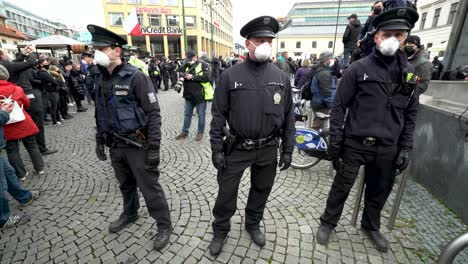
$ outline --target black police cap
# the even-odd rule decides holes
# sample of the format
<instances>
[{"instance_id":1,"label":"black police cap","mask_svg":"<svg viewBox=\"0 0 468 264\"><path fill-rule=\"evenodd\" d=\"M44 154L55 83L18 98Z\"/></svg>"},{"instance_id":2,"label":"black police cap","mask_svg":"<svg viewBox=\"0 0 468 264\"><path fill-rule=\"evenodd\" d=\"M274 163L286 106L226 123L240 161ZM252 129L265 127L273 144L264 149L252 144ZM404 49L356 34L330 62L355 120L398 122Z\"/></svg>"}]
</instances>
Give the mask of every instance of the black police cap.
<instances>
[{"instance_id":1,"label":"black police cap","mask_svg":"<svg viewBox=\"0 0 468 264\"><path fill-rule=\"evenodd\" d=\"M89 57L93 58L94 56L92 52L88 51L85 51L81 53L81 57Z\"/></svg>"},{"instance_id":2,"label":"black police cap","mask_svg":"<svg viewBox=\"0 0 468 264\"><path fill-rule=\"evenodd\" d=\"M372 22L372 26L378 30L408 30L412 29L419 18L417 11L413 8L404 7L406 8L398 8L390 9L376 16Z\"/></svg>"},{"instance_id":3,"label":"black police cap","mask_svg":"<svg viewBox=\"0 0 468 264\"><path fill-rule=\"evenodd\" d=\"M127 44L127 41L119 35L109 30L99 26L91 24L90 24L86 26L89 32L90 32L92 36L92 40L91 45L95 47L100 47L113 46L122 47L122 46Z\"/></svg>"},{"instance_id":4,"label":"black police cap","mask_svg":"<svg viewBox=\"0 0 468 264\"><path fill-rule=\"evenodd\" d=\"M269 16L262 16L252 20L242 27L241 32L240 30L240 35L245 38L258 37L270 37L274 38L276 34L279 30L279 24L277 20L273 17Z\"/></svg>"}]
</instances>

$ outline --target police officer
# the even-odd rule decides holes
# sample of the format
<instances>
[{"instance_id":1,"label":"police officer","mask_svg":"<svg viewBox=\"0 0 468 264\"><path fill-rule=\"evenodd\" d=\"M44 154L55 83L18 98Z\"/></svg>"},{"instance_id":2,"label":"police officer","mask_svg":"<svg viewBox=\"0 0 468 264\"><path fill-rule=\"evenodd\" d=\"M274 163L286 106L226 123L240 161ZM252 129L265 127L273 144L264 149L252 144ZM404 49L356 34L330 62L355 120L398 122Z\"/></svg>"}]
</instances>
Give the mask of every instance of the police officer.
<instances>
[{"instance_id":1,"label":"police officer","mask_svg":"<svg viewBox=\"0 0 468 264\"><path fill-rule=\"evenodd\" d=\"M383 252L388 251L388 242L380 232L380 213L392 189L397 171L402 171L407 167L413 143L413 134L419 102L413 71L407 62L405 54L399 50L405 40L407 33L414 25L418 18L417 10L410 8L398 8L383 12L373 20L373 26L377 29L373 38L377 46L370 55L353 63L344 74L337 90L331 113L331 118L329 154L337 172L329 194L325 211L321 217L321 225L317 234L318 243L326 245L331 231L335 228L340 217L346 200L358 174L359 167L365 164L365 205L361 223L361 227L377 249ZM344 114L348 111L346 119Z\"/></svg>"},{"instance_id":2,"label":"police officer","mask_svg":"<svg viewBox=\"0 0 468 264\"><path fill-rule=\"evenodd\" d=\"M169 90L169 86L170 70L171 67L169 63L165 57L162 58L161 67L161 72L164 86L164 90L162 91L167 91Z\"/></svg>"},{"instance_id":3,"label":"police officer","mask_svg":"<svg viewBox=\"0 0 468 264\"><path fill-rule=\"evenodd\" d=\"M156 94L157 92L157 91L160 87L160 70L158 65L157 64L155 59L151 59L149 65L148 64L148 69L149 75L155 89Z\"/></svg>"},{"instance_id":4,"label":"police officer","mask_svg":"<svg viewBox=\"0 0 468 264\"><path fill-rule=\"evenodd\" d=\"M178 78L177 71L177 65L173 58L172 57L169 61L169 67L168 72L169 70L169 75L171 83L171 89L173 89L177 82L177 76Z\"/></svg>"},{"instance_id":5,"label":"police officer","mask_svg":"<svg viewBox=\"0 0 468 264\"><path fill-rule=\"evenodd\" d=\"M279 163L281 170L286 170L290 165L294 142L294 115L289 77L277 67L269 62L272 50L272 41L279 29L279 24L275 18L268 16L263 16L252 20L241 29L240 34L246 38L245 45L250 52L245 61L230 68L221 75L218 81L212 108L211 137L212 159L214 165L218 171L217 177L219 188L217 199L213 211L215 219L212 224L214 236L210 246L210 253L215 256L220 253L230 228L229 220L235 212L239 184L245 168L251 167L251 187L247 203L245 217L245 228L255 243L261 247L265 245L265 236L260 229L260 222L263 217L264 208L272 188L276 174L278 141L279 136L282 140L281 157ZM226 141L223 148L223 131L228 124L231 136Z\"/></svg>"},{"instance_id":6,"label":"police officer","mask_svg":"<svg viewBox=\"0 0 468 264\"><path fill-rule=\"evenodd\" d=\"M169 208L162 188L158 181L160 173L158 167L160 159L159 153L161 136L161 120L159 104L151 80L137 68L121 61L122 51L122 46L127 43L122 37L108 30L95 25L88 25L88 29L92 35L93 46L95 50L94 61L100 67L101 79L96 91L96 123L97 127L96 140L96 155L102 161L106 160L105 146L109 147L110 158L118 181L123 198L123 212L117 220L111 223L108 230L112 233L116 233L137 220L139 206L138 187L144 198L150 215L156 220L158 229L154 244L156 250L162 249L168 242L172 231Z\"/></svg>"}]
</instances>

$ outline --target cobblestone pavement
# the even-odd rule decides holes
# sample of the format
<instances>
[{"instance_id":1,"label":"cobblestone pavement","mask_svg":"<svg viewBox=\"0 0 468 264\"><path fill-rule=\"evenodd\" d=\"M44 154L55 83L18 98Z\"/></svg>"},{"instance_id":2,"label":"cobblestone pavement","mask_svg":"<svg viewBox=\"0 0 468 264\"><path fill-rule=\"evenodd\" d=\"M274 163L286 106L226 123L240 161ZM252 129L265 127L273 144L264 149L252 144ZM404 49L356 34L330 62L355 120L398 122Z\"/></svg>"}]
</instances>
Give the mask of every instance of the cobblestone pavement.
<instances>
[{"instance_id":1,"label":"cobblestone pavement","mask_svg":"<svg viewBox=\"0 0 468 264\"><path fill-rule=\"evenodd\" d=\"M93 126L93 110L77 114L61 128L47 127L48 145L58 150L57 154L45 157L47 165L46 174L42 176L34 175L25 182L26 188L43 191L41 199L24 209L20 208L15 200L10 203L13 210L25 210L33 216L31 221L14 229L0 230L0 263L210 263L214 261L220 263L431 263L446 243L458 235L468 231L467 226L418 184L410 182L403 199L400 217L394 230L381 229L391 243L389 252L384 254L377 251L357 228L350 225L351 211L355 189L350 195L342 218L327 248L316 244L314 238L332 180L328 175L328 164L324 162L309 170L289 170L279 173L269 200L262 225L266 232L267 243L262 249L253 244L244 229L244 210L249 188L249 171L241 182L238 203L238 210L232 220L232 229L222 254L215 259L209 255L207 249L212 236L211 226L212 210L217 192L215 171L211 164L208 133L202 142L195 142L195 127L193 123L190 138L184 141L174 141L182 125L183 101L178 94L171 91L160 94L163 118L162 134L164 139L162 143L161 182L166 191L174 226L174 232L170 245L160 252L152 250L152 241L156 232L155 221L149 217L141 197L141 217L137 222L119 234L109 234L107 228L110 222L118 217L121 211L122 199L109 161L100 163L94 153ZM468 263L466 252L457 259L458 263ZM383 215L388 216L390 209L388 204ZM192 122L197 122L196 116Z\"/></svg>"}]
</instances>

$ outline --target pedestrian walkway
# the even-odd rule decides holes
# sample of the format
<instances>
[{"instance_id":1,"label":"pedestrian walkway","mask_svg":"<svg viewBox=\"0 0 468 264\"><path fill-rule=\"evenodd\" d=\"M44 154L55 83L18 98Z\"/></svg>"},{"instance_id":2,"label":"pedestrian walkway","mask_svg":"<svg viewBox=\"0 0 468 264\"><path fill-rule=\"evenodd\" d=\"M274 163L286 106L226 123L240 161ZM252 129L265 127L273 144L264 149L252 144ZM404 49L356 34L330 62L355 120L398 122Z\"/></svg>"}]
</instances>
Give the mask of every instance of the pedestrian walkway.
<instances>
[{"instance_id":1,"label":"pedestrian walkway","mask_svg":"<svg viewBox=\"0 0 468 264\"><path fill-rule=\"evenodd\" d=\"M319 223L319 216L323 211L332 180L328 174L328 163L324 162L309 170L290 170L279 172L265 212L265 219L262 224L266 234L267 243L262 249L255 245L244 230L244 212L250 184L248 171L240 185L238 205L239 209L231 220L232 228L222 254L216 258L211 257L207 249L212 236L211 224L213 207L217 193L216 171L211 163L211 153L209 145L208 126L203 141L195 142L197 117L193 118L190 137L182 141L173 140L182 127L183 115L183 100L180 95L172 91L159 93L162 109L161 182L166 191L174 227L170 245L161 252L152 250L156 229L155 221L149 217L141 197L141 216L136 223L118 234L109 234L107 226L121 214L122 199L109 161L99 162L95 154L93 110L76 114L74 119L67 120L62 128L47 126L47 139L50 146L58 150L57 154L44 157L47 164L45 176L34 175L25 182L26 188L43 191L42 197L29 207L21 209L15 201L11 202L12 210L27 210L33 217L31 221L17 228L0 231L0 263L140 263L252 263L433 263L443 246L457 236L468 231L468 227L421 186L411 181L404 195L400 213L394 230L390 231L384 226L382 230L390 242L390 251L383 254L376 250L358 228L349 225L355 188L345 207L344 214L327 248L315 243L315 236ZM456 263L468 263L467 250L456 259ZM384 209L384 216L388 218L391 204ZM207 120L211 119L209 110Z\"/></svg>"}]
</instances>

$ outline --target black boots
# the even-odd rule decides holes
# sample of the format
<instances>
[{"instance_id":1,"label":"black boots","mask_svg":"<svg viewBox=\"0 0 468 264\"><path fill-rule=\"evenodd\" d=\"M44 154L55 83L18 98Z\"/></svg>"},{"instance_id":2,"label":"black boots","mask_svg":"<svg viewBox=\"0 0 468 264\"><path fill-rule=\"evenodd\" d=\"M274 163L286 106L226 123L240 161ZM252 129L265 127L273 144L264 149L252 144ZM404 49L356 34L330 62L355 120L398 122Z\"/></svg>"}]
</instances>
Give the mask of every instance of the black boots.
<instances>
[{"instance_id":1,"label":"black boots","mask_svg":"<svg viewBox=\"0 0 468 264\"><path fill-rule=\"evenodd\" d=\"M172 229L173 228L169 227L165 229L159 229L155 239L154 242L154 248L155 250L159 250L165 247L169 242L171 233L172 233Z\"/></svg>"},{"instance_id":2,"label":"black boots","mask_svg":"<svg viewBox=\"0 0 468 264\"><path fill-rule=\"evenodd\" d=\"M327 245L330 235L333 229L334 228L328 225L321 225L318 231L317 236L317 242L322 245Z\"/></svg>"},{"instance_id":3,"label":"black boots","mask_svg":"<svg viewBox=\"0 0 468 264\"><path fill-rule=\"evenodd\" d=\"M122 213L118 220L115 221L110 224L109 228L109 232L112 233L116 233L120 231L128 225L134 222L139 218L138 214L132 215L133 216L128 216Z\"/></svg>"},{"instance_id":4,"label":"black boots","mask_svg":"<svg viewBox=\"0 0 468 264\"><path fill-rule=\"evenodd\" d=\"M253 231L247 231L250 235L253 241L257 246L262 247L265 245L265 235L259 230L255 230Z\"/></svg>"},{"instance_id":5,"label":"black boots","mask_svg":"<svg viewBox=\"0 0 468 264\"><path fill-rule=\"evenodd\" d=\"M217 256L221 253L223 245L224 245L224 238L220 238L214 237L213 238L209 246L211 256Z\"/></svg>"},{"instance_id":6,"label":"black boots","mask_svg":"<svg viewBox=\"0 0 468 264\"><path fill-rule=\"evenodd\" d=\"M366 236L370 239L372 243L376 248L378 250L382 252L387 252L388 250L388 242L382 234L378 231L369 230L364 228L362 228L362 230Z\"/></svg>"}]
</instances>

